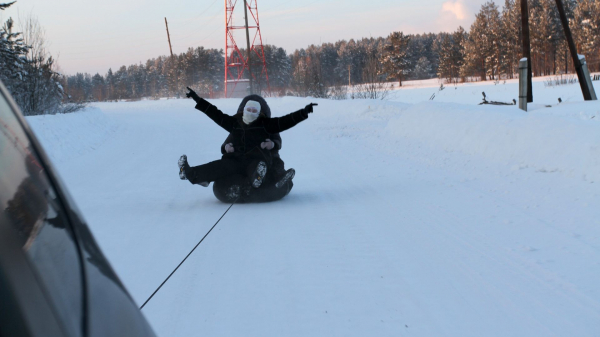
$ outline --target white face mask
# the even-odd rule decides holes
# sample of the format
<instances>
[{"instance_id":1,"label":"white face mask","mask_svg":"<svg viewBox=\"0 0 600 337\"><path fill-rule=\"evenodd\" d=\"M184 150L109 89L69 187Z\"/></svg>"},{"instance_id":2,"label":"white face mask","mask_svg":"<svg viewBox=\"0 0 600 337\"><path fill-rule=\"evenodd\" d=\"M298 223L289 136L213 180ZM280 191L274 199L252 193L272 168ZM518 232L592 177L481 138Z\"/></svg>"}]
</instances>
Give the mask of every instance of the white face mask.
<instances>
[{"instance_id":1,"label":"white face mask","mask_svg":"<svg viewBox=\"0 0 600 337\"><path fill-rule=\"evenodd\" d=\"M259 103L255 101L249 100L246 104L243 111L243 119L244 123L249 124L255 121L258 117L260 113L260 105Z\"/></svg>"}]
</instances>

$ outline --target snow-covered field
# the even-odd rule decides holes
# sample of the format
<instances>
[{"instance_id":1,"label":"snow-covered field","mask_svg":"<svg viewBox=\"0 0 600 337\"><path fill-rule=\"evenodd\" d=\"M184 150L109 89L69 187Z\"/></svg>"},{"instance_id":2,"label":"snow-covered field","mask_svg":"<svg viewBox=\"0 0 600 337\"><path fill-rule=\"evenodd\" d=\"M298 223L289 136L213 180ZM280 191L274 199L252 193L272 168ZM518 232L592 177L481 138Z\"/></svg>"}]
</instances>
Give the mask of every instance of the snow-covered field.
<instances>
[{"instance_id":1,"label":"snow-covered field","mask_svg":"<svg viewBox=\"0 0 600 337\"><path fill-rule=\"evenodd\" d=\"M267 99L276 117L298 109L312 101L320 104L308 120L283 134L282 159L297 171L294 188L288 197L274 203L234 205L221 222L155 297L142 309L157 333L166 336L598 336L600 329L600 102L583 102L578 84L550 87L534 82L534 103L526 113L513 106L478 106L484 90L491 101L517 100L517 81L458 85L439 91L439 83L409 86L393 92L387 101L357 100L336 101L285 97ZM98 241L135 300L141 305L230 205L217 202L211 190L179 180L176 162L184 152L193 166L217 159L226 133L193 107L193 101L184 99L96 104L77 114L28 118L89 223ZM240 99L211 101L228 114L236 110ZM593 83L600 94L600 82Z\"/></svg>"}]
</instances>

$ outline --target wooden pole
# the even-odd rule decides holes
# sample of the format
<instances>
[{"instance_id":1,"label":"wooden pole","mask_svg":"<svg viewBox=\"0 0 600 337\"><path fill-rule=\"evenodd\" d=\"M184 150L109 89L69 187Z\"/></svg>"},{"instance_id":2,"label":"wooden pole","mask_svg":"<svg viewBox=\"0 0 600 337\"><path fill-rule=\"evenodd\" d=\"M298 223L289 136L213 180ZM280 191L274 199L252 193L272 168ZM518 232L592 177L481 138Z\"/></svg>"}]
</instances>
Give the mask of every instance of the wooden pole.
<instances>
[{"instance_id":1,"label":"wooden pole","mask_svg":"<svg viewBox=\"0 0 600 337\"><path fill-rule=\"evenodd\" d=\"M172 48L171 44L169 31L168 29L168 25L166 17L165 18L165 22L166 28L168 39L168 40L170 51L171 56L173 56Z\"/></svg>"},{"instance_id":2,"label":"wooden pole","mask_svg":"<svg viewBox=\"0 0 600 337\"><path fill-rule=\"evenodd\" d=\"M348 65L348 86L351 87L351 65Z\"/></svg>"},{"instance_id":3,"label":"wooden pole","mask_svg":"<svg viewBox=\"0 0 600 337\"><path fill-rule=\"evenodd\" d=\"M246 35L247 45L247 53L248 57L247 61L248 67L249 76L250 94L254 94L253 88L253 84L251 68L251 54L250 41L249 34L248 21L247 2L248 1L244 0L245 20Z\"/></svg>"},{"instance_id":4,"label":"wooden pole","mask_svg":"<svg viewBox=\"0 0 600 337\"><path fill-rule=\"evenodd\" d=\"M533 102L532 89L532 74L530 41L529 28L529 20L527 0L520 0L521 6L522 36L523 34L522 43L523 57L527 58L528 62L527 79L527 102Z\"/></svg>"},{"instance_id":5,"label":"wooden pole","mask_svg":"<svg viewBox=\"0 0 600 337\"><path fill-rule=\"evenodd\" d=\"M568 22L562 1L560 0L555 0L559 13L564 32L575 67L581 89L585 100L592 100L592 98L589 87L582 68L582 64L577 53L576 47L569 27Z\"/></svg>"}]
</instances>

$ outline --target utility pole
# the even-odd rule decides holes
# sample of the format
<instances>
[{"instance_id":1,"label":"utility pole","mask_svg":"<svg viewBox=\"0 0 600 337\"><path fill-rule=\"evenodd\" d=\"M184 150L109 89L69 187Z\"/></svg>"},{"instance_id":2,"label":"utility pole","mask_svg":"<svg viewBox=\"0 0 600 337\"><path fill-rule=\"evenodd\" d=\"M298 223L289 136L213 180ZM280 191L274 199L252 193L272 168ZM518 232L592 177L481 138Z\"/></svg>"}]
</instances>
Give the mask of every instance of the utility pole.
<instances>
[{"instance_id":1,"label":"utility pole","mask_svg":"<svg viewBox=\"0 0 600 337\"><path fill-rule=\"evenodd\" d=\"M173 55L172 48L171 44L169 31L168 29L168 25L166 17L165 18L165 22L166 28L168 39L170 50L171 58Z\"/></svg>"},{"instance_id":2,"label":"utility pole","mask_svg":"<svg viewBox=\"0 0 600 337\"><path fill-rule=\"evenodd\" d=\"M569 48L575 67L581 89L585 100L592 100L593 98L582 66L582 62L580 61L568 23L566 15L563 4L561 0L556 0L556 4L559 12L560 17Z\"/></svg>"},{"instance_id":3,"label":"utility pole","mask_svg":"<svg viewBox=\"0 0 600 337\"><path fill-rule=\"evenodd\" d=\"M254 94L253 85L251 66L251 54L250 41L249 34L248 21L247 0L244 0L245 22L246 37L247 43L247 57L249 76L250 94Z\"/></svg>"},{"instance_id":4,"label":"utility pole","mask_svg":"<svg viewBox=\"0 0 600 337\"><path fill-rule=\"evenodd\" d=\"M531 66L532 62L531 58L530 41L529 26L529 22L528 7L527 0L520 0L521 8L522 34L523 34L522 47L523 57L527 59L527 102L533 102L532 93L532 71Z\"/></svg>"},{"instance_id":5,"label":"utility pole","mask_svg":"<svg viewBox=\"0 0 600 337\"><path fill-rule=\"evenodd\" d=\"M348 86L351 87L351 65L348 65Z\"/></svg>"}]
</instances>

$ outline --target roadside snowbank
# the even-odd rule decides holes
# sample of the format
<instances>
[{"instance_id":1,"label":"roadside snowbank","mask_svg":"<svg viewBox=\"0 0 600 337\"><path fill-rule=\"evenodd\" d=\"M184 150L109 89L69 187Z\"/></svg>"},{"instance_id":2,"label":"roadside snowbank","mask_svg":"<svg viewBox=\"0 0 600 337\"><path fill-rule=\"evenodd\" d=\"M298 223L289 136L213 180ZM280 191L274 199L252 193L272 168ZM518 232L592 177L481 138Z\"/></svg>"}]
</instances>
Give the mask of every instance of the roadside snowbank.
<instances>
[{"instance_id":1,"label":"roadside snowbank","mask_svg":"<svg viewBox=\"0 0 600 337\"><path fill-rule=\"evenodd\" d=\"M517 169L532 168L540 172L559 172L590 181L600 181L600 102L569 103L551 108L524 112L513 107L493 106L474 106L452 103L423 102L413 105L390 120L385 130L390 137L401 139L409 139L450 152L459 152L475 157L482 157L489 161L508 164Z\"/></svg>"},{"instance_id":2,"label":"roadside snowbank","mask_svg":"<svg viewBox=\"0 0 600 337\"><path fill-rule=\"evenodd\" d=\"M113 120L99 109L90 107L80 112L65 114L34 116L27 117L27 120L49 156L54 163L59 164L77 157L92 151L102 144L117 130L118 126Z\"/></svg>"}]
</instances>

